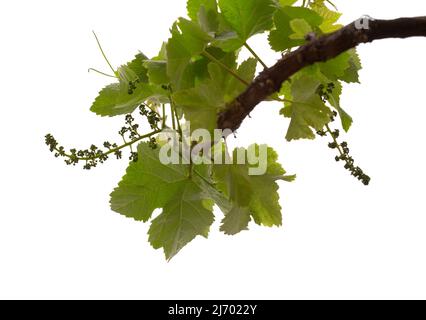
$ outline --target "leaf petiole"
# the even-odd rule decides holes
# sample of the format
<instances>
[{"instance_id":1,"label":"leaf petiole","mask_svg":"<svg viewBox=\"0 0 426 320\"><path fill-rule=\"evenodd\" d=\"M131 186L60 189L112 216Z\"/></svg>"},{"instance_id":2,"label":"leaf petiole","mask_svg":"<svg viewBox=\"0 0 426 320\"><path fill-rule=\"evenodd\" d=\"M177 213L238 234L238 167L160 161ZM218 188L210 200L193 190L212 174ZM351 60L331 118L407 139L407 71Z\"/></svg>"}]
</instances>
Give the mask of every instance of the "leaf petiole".
<instances>
[{"instance_id":1,"label":"leaf petiole","mask_svg":"<svg viewBox=\"0 0 426 320\"><path fill-rule=\"evenodd\" d=\"M214 62L220 66L233 76L238 80L247 86L248 86L251 84L242 78L233 70L217 59L212 55L206 51L205 51L201 54L204 56L213 62Z\"/></svg>"},{"instance_id":2,"label":"leaf petiole","mask_svg":"<svg viewBox=\"0 0 426 320\"><path fill-rule=\"evenodd\" d=\"M166 113L165 104L162 104L162 128L163 130L166 126Z\"/></svg>"},{"instance_id":3,"label":"leaf petiole","mask_svg":"<svg viewBox=\"0 0 426 320\"><path fill-rule=\"evenodd\" d=\"M174 105L173 108L172 108L174 112L176 120L179 133L182 135L182 129L180 124L179 117L177 113L177 111Z\"/></svg>"},{"instance_id":4,"label":"leaf petiole","mask_svg":"<svg viewBox=\"0 0 426 320\"><path fill-rule=\"evenodd\" d=\"M258 62L265 68L263 69L268 69L268 67L263 61L256 53L247 43L246 41L244 44L244 45Z\"/></svg>"},{"instance_id":5,"label":"leaf petiole","mask_svg":"<svg viewBox=\"0 0 426 320\"><path fill-rule=\"evenodd\" d=\"M173 130L176 130L176 123L175 114L174 112L172 103L170 103L170 109L172 120L172 126Z\"/></svg>"}]
</instances>

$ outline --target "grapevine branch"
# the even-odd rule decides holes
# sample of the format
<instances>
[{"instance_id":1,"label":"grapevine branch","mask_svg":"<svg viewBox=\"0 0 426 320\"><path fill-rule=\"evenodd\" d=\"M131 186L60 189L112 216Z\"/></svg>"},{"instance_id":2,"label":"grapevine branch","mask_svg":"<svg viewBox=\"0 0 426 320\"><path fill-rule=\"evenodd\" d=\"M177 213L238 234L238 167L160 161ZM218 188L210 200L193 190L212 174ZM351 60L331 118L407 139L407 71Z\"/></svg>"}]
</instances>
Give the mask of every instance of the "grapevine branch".
<instances>
[{"instance_id":1,"label":"grapevine branch","mask_svg":"<svg viewBox=\"0 0 426 320\"><path fill-rule=\"evenodd\" d=\"M218 119L218 128L223 130L228 129L236 131L245 119L259 103L265 100L274 93L279 91L283 83L288 80L293 75L305 67L318 62L323 62L336 57L342 53L363 43L372 42L376 40L390 38L405 38L419 36L426 37L426 16L421 17L403 18L392 20L369 20L369 29L356 28L359 26L359 20L352 23L335 32L319 38L315 38L305 45L300 47L296 50L285 55L273 66L262 71L259 75L248 87L243 93L232 102L228 104L224 111L219 114Z\"/></svg>"}]
</instances>

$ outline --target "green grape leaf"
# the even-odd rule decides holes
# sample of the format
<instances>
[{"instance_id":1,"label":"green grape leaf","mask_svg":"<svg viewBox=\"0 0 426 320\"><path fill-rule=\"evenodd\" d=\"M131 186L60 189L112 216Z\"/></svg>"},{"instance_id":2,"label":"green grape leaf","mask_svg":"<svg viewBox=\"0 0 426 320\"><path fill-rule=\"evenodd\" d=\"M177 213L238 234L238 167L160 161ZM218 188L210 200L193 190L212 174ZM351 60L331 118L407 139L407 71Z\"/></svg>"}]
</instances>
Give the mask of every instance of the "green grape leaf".
<instances>
[{"instance_id":1,"label":"green grape leaf","mask_svg":"<svg viewBox=\"0 0 426 320\"><path fill-rule=\"evenodd\" d=\"M224 100L226 103L232 101L242 93L247 87L245 84L231 75L228 74L228 80L226 84L226 88L224 92ZM257 60L253 58L250 58L241 63L241 64L236 71L237 75L248 83L250 83L254 80L256 72Z\"/></svg>"},{"instance_id":2,"label":"green grape leaf","mask_svg":"<svg viewBox=\"0 0 426 320\"><path fill-rule=\"evenodd\" d=\"M167 64L167 74L176 88L180 88L180 84L181 80L184 76L191 59L191 55L186 49L184 45L180 40L182 36L175 31L172 32L172 36L169 40L167 46L168 63Z\"/></svg>"},{"instance_id":3,"label":"green grape leaf","mask_svg":"<svg viewBox=\"0 0 426 320\"><path fill-rule=\"evenodd\" d=\"M213 130L216 126L216 116L219 109L223 107L223 88L222 88L224 80L222 76L223 74L218 66L214 63L209 63L208 67L209 73L209 77L198 83L195 87L175 92L172 97L175 104L182 109L186 120L190 122L192 130L200 129ZM220 73L216 73L216 68L219 68Z\"/></svg>"},{"instance_id":4,"label":"green grape leaf","mask_svg":"<svg viewBox=\"0 0 426 320\"><path fill-rule=\"evenodd\" d=\"M322 101L317 93L317 89L321 83L319 79L303 74L293 79L291 86L291 91L292 103L288 103L281 111L281 114L291 119L286 138L288 141L302 139L314 139L315 135L312 129L316 131L322 130L326 124L330 123L330 118L332 114L330 110Z\"/></svg>"},{"instance_id":5,"label":"green grape leaf","mask_svg":"<svg viewBox=\"0 0 426 320\"><path fill-rule=\"evenodd\" d=\"M348 83L359 83L359 72L362 68L361 62L357 52L356 49L350 49L350 50L346 52L349 54L349 67L347 68L342 76L340 76L340 79Z\"/></svg>"},{"instance_id":6,"label":"green grape leaf","mask_svg":"<svg viewBox=\"0 0 426 320\"><path fill-rule=\"evenodd\" d=\"M342 128L347 132L348 132L353 122L353 120L351 116L341 107L340 102L340 98L342 91L342 86L340 82L334 82L334 88L328 100L330 103L337 111L341 120Z\"/></svg>"},{"instance_id":7,"label":"green grape leaf","mask_svg":"<svg viewBox=\"0 0 426 320\"><path fill-rule=\"evenodd\" d=\"M350 64L351 55L347 51L338 56L325 62L322 62L318 64L322 73L329 79L334 81L340 78L345 76L347 70L351 67Z\"/></svg>"},{"instance_id":8,"label":"green grape leaf","mask_svg":"<svg viewBox=\"0 0 426 320\"><path fill-rule=\"evenodd\" d=\"M216 180L218 188L228 196L232 204L232 209L225 213L225 217L222 223L221 230L231 235L247 229L249 223L252 217L257 224L271 227L281 225L282 221L281 208L279 204L278 186L276 182L278 180L292 181L295 176L289 177L285 176L285 171L277 161L277 154L273 149L263 145L250 145L247 150L243 148L238 148L234 150L232 164L214 164L214 176ZM249 169L254 167L250 165L249 154L257 155L261 166L265 166L266 172L262 175L250 175ZM245 164L238 164L242 154ZM262 153L259 151L264 149L265 153L261 158Z\"/></svg>"},{"instance_id":9,"label":"green grape leaf","mask_svg":"<svg viewBox=\"0 0 426 320\"><path fill-rule=\"evenodd\" d=\"M170 80L167 74L167 54L166 49L167 43L163 43L161 48L157 56L151 59L145 59L143 65L147 70L147 75L150 83L160 85L170 84Z\"/></svg>"},{"instance_id":10,"label":"green grape leaf","mask_svg":"<svg viewBox=\"0 0 426 320\"><path fill-rule=\"evenodd\" d=\"M137 81L138 79L137 73L132 70L132 69L125 65L123 65L118 68L116 73L120 82L124 83L123 84L128 86L129 82Z\"/></svg>"},{"instance_id":11,"label":"green grape leaf","mask_svg":"<svg viewBox=\"0 0 426 320\"><path fill-rule=\"evenodd\" d=\"M179 91L173 94L173 100L177 106L179 106L183 110L186 120L190 121L192 131L200 128L212 131L216 126L216 116L219 108L223 107L223 100L221 91L217 84L210 80L208 80L194 88Z\"/></svg>"},{"instance_id":12,"label":"green grape leaf","mask_svg":"<svg viewBox=\"0 0 426 320\"><path fill-rule=\"evenodd\" d=\"M246 87L220 66L215 63L209 63L208 68L210 77L201 82L194 88L178 91L173 94L173 101L183 110L186 120L190 121L192 131L200 128L212 131L216 126L217 113L225 106L226 102L231 101L239 95ZM249 83L254 79L257 61L251 58L242 63L234 72ZM235 68L235 54L228 54L223 60L231 69Z\"/></svg>"},{"instance_id":13,"label":"green grape leaf","mask_svg":"<svg viewBox=\"0 0 426 320\"><path fill-rule=\"evenodd\" d=\"M245 43L251 36L272 29L272 17L276 9L275 1L271 0L219 0L219 6L226 21L231 28L231 31L235 31L238 34L241 45Z\"/></svg>"},{"instance_id":14,"label":"green grape leaf","mask_svg":"<svg viewBox=\"0 0 426 320\"><path fill-rule=\"evenodd\" d=\"M207 238L210 227L214 220L214 216L212 212L212 203L202 199L203 193L193 181L187 179L178 183L179 188L163 208L162 212L157 218L153 220L149 232L149 241L155 249L163 248L167 261L172 258L187 244L199 235Z\"/></svg>"},{"instance_id":15,"label":"green grape leaf","mask_svg":"<svg viewBox=\"0 0 426 320\"><path fill-rule=\"evenodd\" d=\"M330 92L328 92L329 98L327 99L330 104L338 113L341 121L342 127L346 132L349 131L353 121L350 115L341 107L340 102L340 98L342 91L342 85L340 80L335 80L331 79L324 75L322 68L320 63L308 67L299 72L294 78L295 79L305 76L317 79L325 88L331 83L335 84L334 85L334 89ZM280 94L290 99L292 95L292 87L291 82L286 82L281 89ZM334 79L337 77L332 72L332 74ZM289 111L282 110L282 114ZM341 70L338 67L337 70Z\"/></svg>"},{"instance_id":16,"label":"green grape leaf","mask_svg":"<svg viewBox=\"0 0 426 320\"><path fill-rule=\"evenodd\" d=\"M358 55L355 49L351 49L341 54L335 58L322 63L318 64L320 71L329 79L333 81L342 80L348 83L355 82L359 82L359 76L358 72L362 68L360 60Z\"/></svg>"},{"instance_id":17,"label":"green grape leaf","mask_svg":"<svg viewBox=\"0 0 426 320\"><path fill-rule=\"evenodd\" d=\"M160 96L167 96L167 92L160 87L144 83L136 83L136 89L130 95L128 91L129 89L127 84L122 82L111 84L102 89L92 105L90 110L100 116L114 116L132 113L138 106L148 99Z\"/></svg>"},{"instance_id":18,"label":"green grape leaf","mask_svg":"<svg viewBox=\"0 0 426 320\"><path fill-rule=\"evenodd\" d=\"M207 67L208 71L208 79L206 78L207 81L211 82L211 84L218 88L218 89L222 95L225 95L227 85L233 77L224 67L219 64L214 62L210 62ZM225 53L218 56L216 53L215 57L220 61L221 64L225 65L228 69L233 71L233 72L237 73L237 56L236 52L231 52L229 53Z\"/></svg>"},{"instance_id":19,"label":"green grape leaf","mask_svg":"<svg viewBox=\"0 0 426 320\"><path fill-rule=\"evenodd\" d=\"M305 24L302 27L299 20L303 20L310 26L311 30L315 30L322 22L323 20L315 11L302 7L294 7L286 6L281 8L275 12L274 17L275 29L270 32L269 37L269 42L272 49L276 51L280 52L293 47L302 45L306 42L304 38L305 34L299 38L292 38L294 27L298 28L300 31L306 31L308 30ZM296 18L298 22L294 23L292 28L291 22L295 20ZM299 29L303 28L303 30Z\"/></svg>"},{"instance_id":20,"label":"green grape leaf","mask_svg":"<svg viewBox=\"0 0 426 320\"><path fill-rule=\"evenodd\" d=\"M212 39L208 34L201 29L198 25L191 21L183 18L180 18L177 23L177 25L181 32L180 40L181 40L185 48L191 56L197 55L203 52L207 45Z\"/></svg>"},{"instance_id":21,"label":"green grape leaf","mask_svg":"<svg viewBox=\"0 0 426 320\"><path fill-rule=\"evenodd\" d=\"M155 249L163 248L167 259L171 259L176 254L189 242L199 235L207 237L209 228L213 222L212 203L212 198L217 199L217 194L215 197L211 196L212 192L203 181L196 176L189 178L190 165L174 164L165 165L160 162L160 149L152 150L147 143L141 143L138 147L139 161L130 164L125 175L116 189L112 192L110 201L112 210L131 218L142 221L148 221L151 217L154 210L162 207L162 213L152 221L149 231L149 241ZM194 170L206 171L201 166L195 166Z\"/></svg>"},{"instance_id":22,"label":"green grape leaf","mask_svg":"<svg viewBox=\"0 0 426 320\"><path fill-rule=\"evenodd\" d=\"M167 44L167 73L175 89L178 90L182 88L182 83L186 79L184 78L193 77L192 71L189 67L192 57L196 56L203 52L208 43L213 39L195 23L186 19L180 18L177 23L175 23L171 31L172 35Z\"/></svg>"},{"instance_id":23,"label":"green grape leaf","mask_svg":"<svg viewBox=\"0 0 426 320\"><path fill-rule=\"evenodd\" d=\"M159 160L159 155L158 150L153 150L145 143L141 143L138 147L139 161L130 163L125 175L117 188L112 192L110 201L112 210L121 214L139 221L148 221L156 208L160 208L166 204L169 198L173 196L178 188L176 184L186 179L188 175L188 167L177 165L163 165Z\"/></svg>"},{"instance_id":24,"label":"green grape leaf","mask_svg":"<svg viewBox=\"0 0 426 320\"><path fill-rule=\"evenodd\" d=\"M167 61L163 60L146 60L144 64L148 71L148 75L149 81L150 83L160 85L164 84L168 84L170 82L169 78L167 74Z\"/></svg>"},{"instance_id":25,"label":"green grape leaf","mask_svg":"<svg viewBox=\"0 0 426 320\"><path fill-rule=\"evenodd\" d=\"M278 162L278 154L271 148L267 148L267 171L265 175L251 176L254 185L253 189L255 193L250 204L250 208L255 222L260 225L269 226L280 226L282 223L281 207L279 203L279 198L278 191L279 187L276 181L281 180L286 181L290 181L294 180L295 176L289 177L285 176L285 171ZM255 150L259 150L257 146Z\"/></svg>"},{"instance_id":26,"label":"green grape leaf","mask_svg":"<svg viewBox=\"0 0 426 320\"><path fill-rule=\"evenodd\" d=\"M192 60L185 68L181 78L173 85L173 90L176 91L188 89L193 88L196 84L205 79L209 76L207 67L210 61L204 57L197 57L190 60ZM209 51L208 49L205 51Z\"/></svg>"}]
</instances>

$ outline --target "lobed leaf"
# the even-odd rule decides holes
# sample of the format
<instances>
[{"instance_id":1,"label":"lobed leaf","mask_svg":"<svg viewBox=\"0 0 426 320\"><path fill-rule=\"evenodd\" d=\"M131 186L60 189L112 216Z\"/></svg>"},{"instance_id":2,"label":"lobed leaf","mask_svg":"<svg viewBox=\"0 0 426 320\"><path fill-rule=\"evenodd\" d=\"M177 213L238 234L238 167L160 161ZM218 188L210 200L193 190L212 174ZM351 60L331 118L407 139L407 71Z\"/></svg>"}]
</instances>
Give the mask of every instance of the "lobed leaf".
<instances>
[{"instance_id":1,"label":"lobed leaf","mask_svg":"<svg viewBox=\"0 0 426 320\"><path fill-rule=\"evenodd\" d=\"M309 32L318 28L323 21L323 18L319 16L316 12L308 8L284 6L275 12L274 19L275 29L270 32L269 37L269 42L272 49L276 51L280 52L293 47L302 45L306 43L305 39L306 34L300 34L304 32L310 33ZM292 36L296 31L297 37ZM311 27L309 30L307 26Z\"/></svg>"},{"instance_id":2,"label":"lobed leaf","mask_svg":"<svg viewBox=\"0 0 426 320\"><path fill-rule=\"evenodd\" d=\"M167 92L160 87L144 83L138 83L132 94L129 94L127 85L123 83L115 83L109 85L102 89L92 105L90 110L100 116L114 116L132 113L137 107L150 98L162 97L167 96Z\"/></svg>"},{"instance_id":3,"label":"lobed leaf","mask_svg":"<svg viewBox=\"0 0 426 320\"><path fill-rule=\"evenodd\" d=\"M246 149L240 148L233 150L233 164L214 165L214 176L217 182L217 187L228 196L232 204L232 209L225 213L225 217L222 222L221 230L231 235L247 229L248 224L252 218L257 224L267 226L278 226L282 224L282 218L279 200L277 180L284 180L291 181L294 177L285 177L285 171L277 161L277 154L273 149L265 146L267 153L266 159L262 159L265 163L267 169L265 175L249 175L249 170L250 166L247 157L247 150L252 150L259 155L259 149L263 146L251 145ZM245 153L245 164L237 164L238 153Z\"/></svg>"},{"instance_id":4,"label":"lobed leaf","mask_svg":"<svg viewBox=\"0 0 426 320\"><path fill-rule=\"evenodd\" d=\"M294 79L291 86L291 98L293 102L289 103L281 110L281 114L291 119L286 138L288 141L302 139L315 139L315 132L323 129L325 125L329 123L332 114L331 111L320 98L317 93L317 89L322 82L318 79L308 75L303 74L299 77Z\"/></svg>"},{"instance_id":5,"label":"lobed leaf","mask_svg":"<svg viewBox=\"0 0 426 320\"><path fill-rule=\"evenodd\" d=\"M202 53L206 49L207 45L212 39L206 32L204 32L195 22L181 18L175 23L171 31L172 35L167 44L167 74L175 90L179 90L185 87L184 83L187 78L194 77L190 64L192 58Z\"/></svg>"},{"instance_id":6,"label":"lobed leaf","mask_svg":"<svg viewBox=\"0 0 426 320\"><path fill-rule=\"evenodd\" d=\"M138 148L139 158L138 162L130 164L125 175L117 188L112 192L110 201L112 210L136 220L147 221L151 218L153 211L158 208L162 208L162 213L152 221L149 231L149 241L155 249L163 248L167 259L171 259L175 255L189 242L199 235L207 237L209 228L213 222L212 203L210 197L212 193L203 182L198 182L196 177L190 178L190 165L176 164L165 165L160 162L158 149L152 150L147 143L141 143Z\"/></svg>"}]
</instances>

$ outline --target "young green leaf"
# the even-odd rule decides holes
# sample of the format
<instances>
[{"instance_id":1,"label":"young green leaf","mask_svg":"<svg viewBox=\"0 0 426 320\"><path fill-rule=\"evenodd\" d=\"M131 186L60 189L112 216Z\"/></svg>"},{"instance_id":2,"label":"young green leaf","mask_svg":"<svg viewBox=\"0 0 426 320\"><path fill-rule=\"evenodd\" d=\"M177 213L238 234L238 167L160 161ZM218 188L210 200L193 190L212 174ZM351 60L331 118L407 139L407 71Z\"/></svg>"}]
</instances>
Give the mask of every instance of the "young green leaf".
<instances>
[{"instance_id":1,"label":"young green leaf","mask_svg":"<svg viewBox=\"0 0 426 320\"><path fill-rule=\"evenodd\" d=\"M350 56L348 63L349 61L349 67L347 68L342 76L340 76L340 79L348 83L359 83L359 72L362 68L361 62L356 50L357 49L352 49L347 52Z\"/></svg>"},{"instance_id":2,"label":"young green leaf","mask_svg":"<svg viewBox=\"0 0 426 320\"><path fill-rule=\"evenodd\" d=\"M195 23L186 19L180 18L177 23L175 23L171 31L172 35L167 44L167 73L175 90L179 90L184 87L182 84L187 77L191 75L191 70L189 66L192 58L202 53L212 38L206 33Z\"/></svg>"},{"instance_id":3,"label":"young green leaf","mask_svg":"<svg viewBox=\"0 0 426 320\"><path fill-rule=\"evenodd\" d=\"M342 25L338 24L336 24L339 19L340 19L341 15L340 13L331 10L327 7L326 2L325 0L315 0L310 3L310 7L316 12L323 18L323 21L319 27L323 34L324 33L330 33L336 31L342 27Z\"/></svg>"},{"instance_id":4,"label":"young green leaf","mask_svg":"<svg viewBox=\"0 0 426 320\"><path fill-rule=\"evenodd\" d=\"M265 146L251 145L248 149L240 148L233 150L233 164L214 165L214 176L217 182L218 188L224 192L229 198L232 204L231 210L225 214L225 218L222 222L221 230L231 235L246 229L252 217L257 224L267 226L278 226L282 224L281 208L279 204L278 186L276 181L281 180L291 181L294 177L289 177L285 176L285 171L277 161L277 154L273 149ZM259 165L263 165L267 168L265 175L249 175L249 170L248 151L260 155L260 148L266 149L266 158L259 157L260 161ZM242 154L246 164L238 164L238 154Z\"/></svg>"},{"instance_id":5,"label":"young green leaf","mask_svg":"<svg viewBox=\"0 0 426 320\"><path fill-rule=\"evenodd\" d=\"M321 71L327 78L334 81L341 78L346 74L347 70L351 67L350 64L351 55L347 52L345 52L334 58L325 62L321 63L318 64Z\"/></svg>"},{"instance_id":6,"label":"young green leaf","mask_svg":"<svg viewBox=\"0 0 426 320\"><path fill-rule=\"evenodd\" d=\"M317 93L317 89L321 83L321 81L314 77L303 74L301 76L294 78L291 85L291 98L293 102L289 103L281 110L281 114L291 119L286 138L288 141L302 139L314 139L315 135L312 129L316 131L322 130L325 125L329 123L332 114L330 110L322 101Z\"/></svg>"},{"instance_id":7,"label":"young green leaf","mask_svg":"<svg viewBox=\"0 0 426 320\"><path fill-rule=\"evenodd\" d=\"M269 42L272 49L276 51L280 52L293 47L302 45L307 42L304 38L306 34L302 35L301 33L306 32L308 33L313 30L316 30L323 20L315 11L302 7L294 7L286 6L276 11L274 15L275 29L270 32L269 37ZM298 37L292 36L295 31ZM306 26L309 25L310 29ZM293 20L293 26L291 25Z\"/></svg>"}]
</instances>

